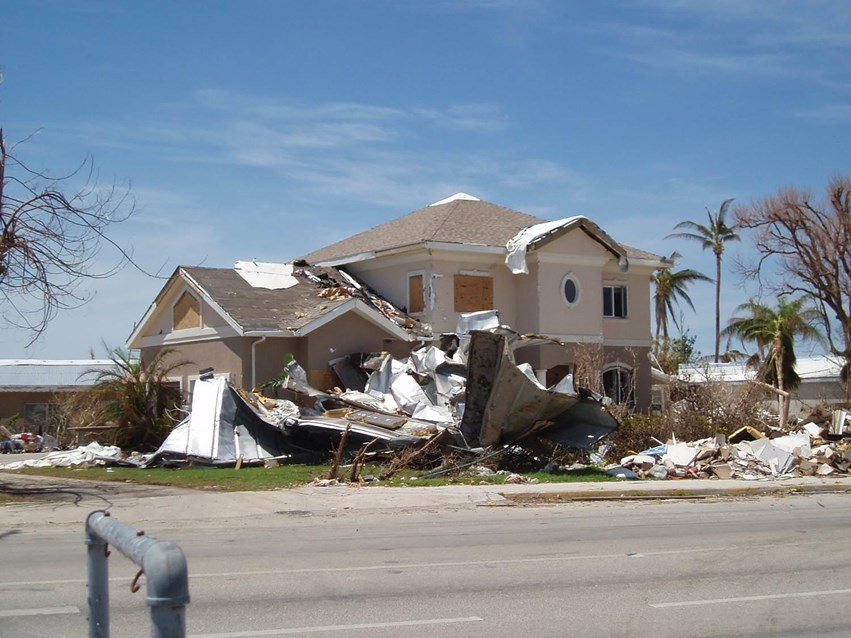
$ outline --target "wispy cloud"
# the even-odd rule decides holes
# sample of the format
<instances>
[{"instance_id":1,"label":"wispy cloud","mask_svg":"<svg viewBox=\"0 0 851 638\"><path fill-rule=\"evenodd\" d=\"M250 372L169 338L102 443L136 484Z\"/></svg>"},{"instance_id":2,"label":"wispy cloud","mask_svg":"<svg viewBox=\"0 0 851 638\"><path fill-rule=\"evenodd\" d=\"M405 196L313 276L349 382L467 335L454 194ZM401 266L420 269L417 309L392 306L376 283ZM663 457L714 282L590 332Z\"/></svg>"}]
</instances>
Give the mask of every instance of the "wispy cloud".
<instances>
[{"instance_id":1,"label":"wispy cloud","mask_svg":"<svg viewBox=\"0 0 851 638\"><path fill-rule=\"evenodd\" d=\"M621 46L614 48L615 54L650 67L696 72L759 75L800 75L821 80L822 68L828 61L825 56L837 55L845 57L851 48L851 4L819 0L803 3L792 0L775 0L768 5L762 0L715 0L711 2L694 2L690 0L643 0L640 4L644 13L636 15L631 22L599 24L592 27L617 38ZM653 27L644 26L652 21Z\"/></svg>"},{"instance_id":2,"label":"wispy cloud","mask_svg":"<svg viewBox=\"0 0 851 638\"><path fill-rule=\"evenodd\" d=\"M798 117L817 120L823 120L827 122L846 121L851 121L851 103L843 103L841 104L830 104L817 107L795 113Z\"/></svg>"},{"instance_id":3,"label":"wispy cloud","mask_svg":"<svg viewBox=\"0 0 851 638\"><path fill-rule=\"evenodd\" d=\"M398 106L345 102L312 103L301 101L274 100L255 95L212 89L196 91L186 103L170 105L147 122L134 119L133 124L91 124L81 127L79 132L103 147L136 150L177 163L230 165L271 171L292 190L307 198L311 192L394 207L407 207L445 194L446 186L458 184L457 190L510 175L509 181L519 188L567 179L569 172L552 163L532 163L521 167L488 150L477 154L477 148L490 149L497 135L510 126L510 117L498 106L485 103ZM463 139L464 152L447 154L434 142L449 130ZM191 112L193 124L187 128L185 114Z\"/></svg>"},{"instance_id":4,"label":"wispy cloud","mask_svg":"<svg viewBox=\"0 0 851 638\"><path fill-rule=\"evenodd\" d=\"M699 70L753 75L780 74L787 70L788 56L777 54L731 54L701 53L681 48L670 48L661 47L651 50L625 54L626 58L653 67L678 70L692 71Z\"/></svg>"}]
</instances>

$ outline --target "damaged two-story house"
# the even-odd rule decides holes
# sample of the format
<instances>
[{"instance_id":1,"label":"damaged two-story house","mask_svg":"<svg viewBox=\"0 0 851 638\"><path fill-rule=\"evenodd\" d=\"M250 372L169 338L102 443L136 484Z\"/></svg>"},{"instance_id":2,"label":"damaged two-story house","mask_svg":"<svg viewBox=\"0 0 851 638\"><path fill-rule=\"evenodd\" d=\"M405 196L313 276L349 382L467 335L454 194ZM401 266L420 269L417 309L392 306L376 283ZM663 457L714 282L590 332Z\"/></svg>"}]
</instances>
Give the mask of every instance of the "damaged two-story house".
<instances>
[{"instance_id":1,"label":"damaged two-story house","mask_svg":"<svg viewBox=\"0 0 851 638\"><path fill-rule=\"evenodd\" d=\"M629 401L644 410L650 402L650 277L656 269L669 266L659 256L618 243L591 220L578 216L550 222L461 193L314 251L289 264L258 264L240 261L235 268L178 267L127 341L130 348L139 349L144 360L166 346L178 350L178 356L193 362L176 381L188 389L199 368L211 367L238 386L249 388L275 377L289 353L306 369L311 384L323 390L340 384L327 363L348 353L387 351L399 356L455 330L462 313L496 309L500 322L519 332L545 335L567 344L567 349L550 343L517 351L517 361L530 364L541 382L550 386L572 370L581 343L600 346L605 391L617 402Z\"/></svg>"}]
</instances>

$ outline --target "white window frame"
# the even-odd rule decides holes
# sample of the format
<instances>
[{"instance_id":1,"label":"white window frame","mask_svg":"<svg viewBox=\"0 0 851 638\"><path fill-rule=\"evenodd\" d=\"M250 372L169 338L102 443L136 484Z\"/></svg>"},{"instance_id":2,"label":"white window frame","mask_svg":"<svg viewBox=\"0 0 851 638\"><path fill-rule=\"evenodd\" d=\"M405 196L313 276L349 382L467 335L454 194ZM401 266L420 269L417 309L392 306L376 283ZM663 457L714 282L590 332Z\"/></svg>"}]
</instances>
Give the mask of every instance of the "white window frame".
<instances>
[{"instance_id":1,"label":"white window frame","mask_svg":"<svg viewBox=\"0 0 851 638\"><path fill-rule=\"evenodd\" d=\"M561 280L560 290L562 301L569 307L574 307L580 303L582 295L582 288L579 279L576 274L572 272L567 272ZM568 301L565 294L565 286L568 281L572 281L576 290L576 295L573 302Z\"/></svg>"},{"instance_id":2,"label":"white window frame","mask_svg":"<svg viewBox=\"0 0 851 638\"><path fill-rule=\"evenodd\" d=\"M615 362L605 366L601 373L604 391L605 393L605 377L607 373L618 372L617 396L611 398L613 403L618 404L635 403L634 390L634 374L635 372L633 367L621 362ZM629 377L630 387L626 391L626 396L621 396L624 390L622 386L620 377L621 373L626 373Z\"/></svg>"},{"instance_id":3,"label":"white window frame","mask_svg":"<svg viewBox=\"0 0 851 638\"><path fill-rule=\"evenodd\" d=\"M625 283L619 282L603 282L603 318L625 319L629 317L629 300L628 287ZM614 293L615 288L623 291L622 308L624 314L616 314L616 307ZM612 290L612 301L611 306L612 310L612 314L606 314L606 297L608 288Z\"/></svg>"}]
</instances>

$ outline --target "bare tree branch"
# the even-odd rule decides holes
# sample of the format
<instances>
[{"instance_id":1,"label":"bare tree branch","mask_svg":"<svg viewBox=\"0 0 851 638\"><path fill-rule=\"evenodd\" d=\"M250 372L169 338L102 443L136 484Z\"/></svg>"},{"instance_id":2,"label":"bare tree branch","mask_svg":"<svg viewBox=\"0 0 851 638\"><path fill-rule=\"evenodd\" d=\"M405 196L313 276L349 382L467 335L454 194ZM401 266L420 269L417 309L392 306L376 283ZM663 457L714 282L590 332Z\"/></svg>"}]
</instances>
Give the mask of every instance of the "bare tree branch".
<instances>
[{"instance_id":1,"label":"bare tree branch","mask_svg":"<svg viewBox=\"0 0 851 638\"><path fill-rule=\"evenodd\" d=\"M34 170L9 151L0 128L0 302L6 323L26 331L30 336L29 346L41 335L59 310L78 307L90 298L80 287L85 280L111 277L128 263L148 275L134 260L131 249L118 243L110 234L114 227L133 216L135 208L129 188L120 188L114 184L106 188L99 187L92 160L89 156L71 173L53 178L45 171ZM113 264L96 268L96 260L105 249L114 255ZM74 189L76 181L83 185ZM20 142L10 148L16 149Z\"/></svg>"},{"instance_id":2,"label":"bare tree branch","mask_svg":"<svg viewBox=\"0 0 851 638\"><path fill-rule=\"evenodd\" d=\"M766 279L771 290L778 294L804 294L814 299L831 352L844 360L844 377L851 369L851 246L851 176L835 176L828 185L824 202L815 202L809 192L792 188L781 189L778 193L736 211L738 226L753 231L753 241L759 258L748 267L748 271ZM772 262L779 266L780 276L767 277Z\"/></svg>"}]
</instances>

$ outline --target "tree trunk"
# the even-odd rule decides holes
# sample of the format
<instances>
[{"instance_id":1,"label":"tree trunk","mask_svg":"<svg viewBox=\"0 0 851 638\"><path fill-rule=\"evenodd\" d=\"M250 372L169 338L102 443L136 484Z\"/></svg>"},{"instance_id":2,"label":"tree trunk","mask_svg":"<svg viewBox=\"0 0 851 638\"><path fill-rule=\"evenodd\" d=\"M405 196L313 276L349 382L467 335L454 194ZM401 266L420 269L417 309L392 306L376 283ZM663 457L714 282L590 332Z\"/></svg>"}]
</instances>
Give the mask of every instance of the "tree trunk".
<instances>
[{"instance_id":1,"label":"tree trunk","mask_svg":"<svg viewBox=\"0 0 851 638\"><path fill-rule=\"evenodd\" d=\"M789 394L785 392L783 372L782 366L784 353L780 350L775 352L775 373L777 378L778 394L779 426L781 430L785 429L788 422L789 409L790 399Z\"/></svg>"},{"instance_id":2,"label":"tree trunk","mask_svg":"<svg viewBox=\"0 0 851 638\"><path fill-rule=\"evenodd\" d=\"M720 355L720 338L721 334L720 323L720 302L721 280L721 252L716 250L716 284L715 307L715 343L714 362L718 364Z\"/></svg>"}]
</instances>

